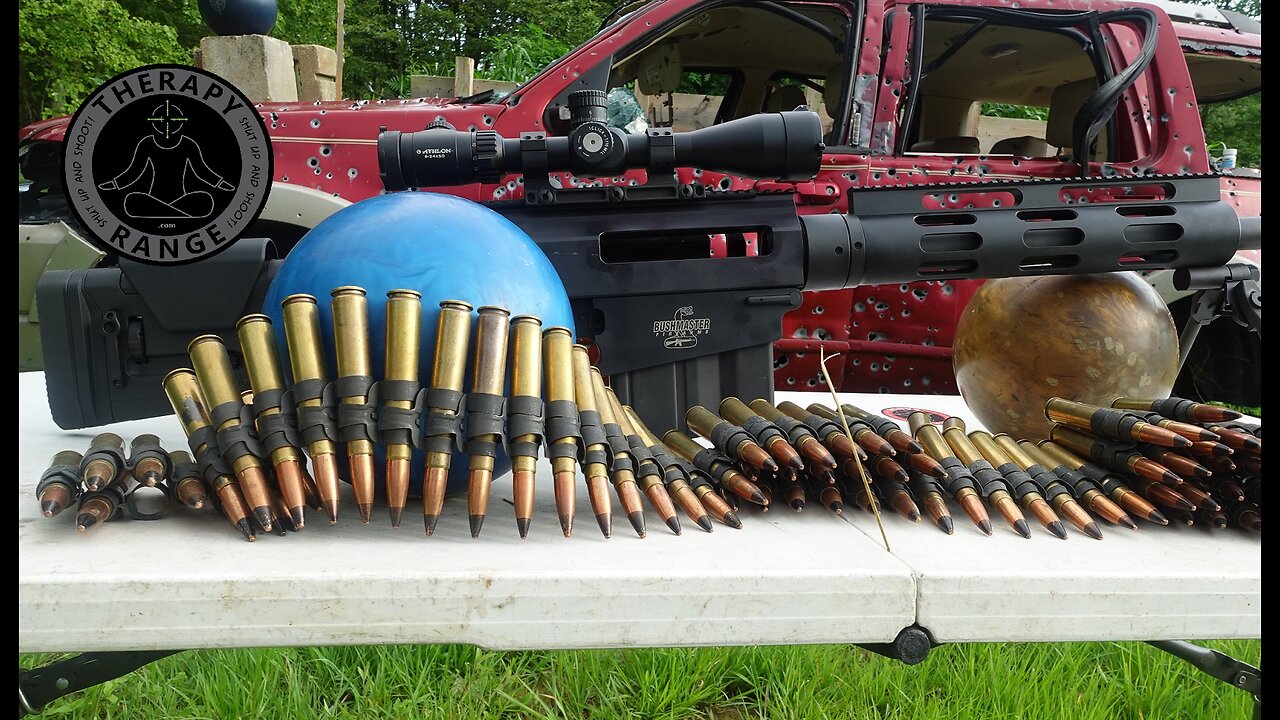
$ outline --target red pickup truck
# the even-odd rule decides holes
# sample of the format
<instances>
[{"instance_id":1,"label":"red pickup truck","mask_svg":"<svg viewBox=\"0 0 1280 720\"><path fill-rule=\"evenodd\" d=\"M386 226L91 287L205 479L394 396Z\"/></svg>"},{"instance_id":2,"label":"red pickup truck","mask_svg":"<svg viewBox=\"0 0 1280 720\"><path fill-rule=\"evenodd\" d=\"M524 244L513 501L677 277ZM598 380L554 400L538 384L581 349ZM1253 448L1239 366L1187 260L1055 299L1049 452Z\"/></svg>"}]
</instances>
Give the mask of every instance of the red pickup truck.
<instances>
[{"instance_id":1,"label":"red pickup truck","mask_svg":"<svg viewBox=\"0 0 1280 720\"><path fill-rule=\"evenodd\" d=\"M381 192L375 146L378 129L417 130L438 119L461 129L491 129L511 138L525 131L568 132L566 100L575 89L607 89L611 102L638 109L627 128L638 132L655 125L687 129L804 105L820 113L827 147L818 177L789 185L801 213L849 212L850 188L1081 176L1081 166L1066 159L1080 134L1073 123L1085 99L1114 74L1145 65L1090 148L1086 175L1134 178L1122 191L1132 198L1159 197L1153 175L1215 173L1198 111L1200 106L1261 91L1261 25L1236 14L1172 3L1145 3L1159 20L1151 31L1120 3L1077 0L942 0L658 0L626 7L592 38L505 96L263 104L260 110L272 135L275 155L273 202L255 232L272 236L286 249L310 226L337 207L333 195L352 202ZM936 281L807 294L802 306L788 314L775 352L776 386L781 389L823 389L816 362L818 346L840 355L831 369L843 391L955 392L950 351L956 320L979 281ZM21 129L18 137L24 173L45 195L20 197L20 223L59 219L56 181L51 178L66 119L55 119ZM1236 170L1221 175L1221 193L1241 215L1260 215L1260 173ZM513 175L496 182L439 189L481 201L520 198L523 187ZM1256 365L1244 362L1237 373L1221 371L1217 399L1246 398L1257 390ZM780 185L684 168L679 179L724 189L767 188ZM938 209L999 206L1002 192L939 192ZM1220 322L1213 345L1255 354L1257 339ZM1015 107L1030 120L985 117L981 110L990 104ZM640 173L599 180L602 183L644 182ZM1083 187L1075 201L1108 200ZM1079 23L1045 22L1077 12ZM1153 276L1153 284L1172 293L1169 283ZM581 181L561 172L564 187ZM712 254L726 250L712 237Z\"/></svg>"}]
</instances>

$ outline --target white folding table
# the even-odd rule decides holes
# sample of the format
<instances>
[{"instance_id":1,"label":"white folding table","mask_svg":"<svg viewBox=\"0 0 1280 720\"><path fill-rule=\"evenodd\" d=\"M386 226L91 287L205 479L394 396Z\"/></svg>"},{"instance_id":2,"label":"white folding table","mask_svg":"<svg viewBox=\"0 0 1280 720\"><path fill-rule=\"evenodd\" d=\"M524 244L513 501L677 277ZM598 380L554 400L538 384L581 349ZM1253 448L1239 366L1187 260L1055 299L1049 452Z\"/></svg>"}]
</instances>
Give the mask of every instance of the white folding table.
<instances>
[{"instance_id":1,"label":"white folding table","mask_svg":"<svg viewBox=\"0 0 1280 720\"><path fill-rule=\"evenodd\" d=\"M673 536L651 511L647 539L638 539L620 514L612 540L600 537L581 486L574 537L561 537L550 491L550 469L543 460L531 537L519 540L513 519L509 476L497 479L482 537L470 538L464 498L449 498L435 536L424 537L412 501L403 528L392 530L381 505L369 526L359 524L349 495L339 525L331 526L313 511L303 532L247 543L221 516L175 508L160 522L114 522L77 535L70 511L49 521L39 514L33 486L56 450L85 448L94 434L108 429L126 438L149 431L174 450L187 446L175 418L165 417L88 430L62 431L50 419L41 373L19 375L19 651L96 651L389 643L466 643L498 649L832 643L893 644L907 629L933 642L1006 641L1163 640L1182 638L1261 638L1261 540L1256 534L1140 524L1138 532L1106 525L1101 543L1073 530L1065 543L1035 526L1030 541L1017 536L994 515L995 536L985 538L955 506L955 536L887 512L884 516L891 551L884 550L874 518L853 508L840 517L813 503L801 514L782 507L764 513L743 507L741 531L718 525L708 534L686 520L682 537ZM851 395L846 399L870 410L910 404L968 417L960 397ZM830 403L829 394L780 393L779 399Z\"/></svg>"}]
</instances>

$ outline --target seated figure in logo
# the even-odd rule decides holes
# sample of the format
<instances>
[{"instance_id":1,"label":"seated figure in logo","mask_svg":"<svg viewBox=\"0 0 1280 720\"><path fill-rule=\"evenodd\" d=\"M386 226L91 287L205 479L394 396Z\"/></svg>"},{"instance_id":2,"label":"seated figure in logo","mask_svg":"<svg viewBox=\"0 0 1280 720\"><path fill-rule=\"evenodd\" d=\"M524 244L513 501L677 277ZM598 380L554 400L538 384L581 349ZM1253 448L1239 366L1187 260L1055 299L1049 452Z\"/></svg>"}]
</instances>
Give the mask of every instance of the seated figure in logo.
<instances>
[{"instance_id":1,"label":"seated figure in logo","mask_svg":"<svg viewBox=\"0 0 1280 720\"><path fill-rule=\"evenodd\" d=\"M128 167L114 177L98 185L104 191L125 190L146 181L125 196L123 207L124 215L135 218L170 219L203 218L211 215L214 209L214 198L208 191L188 188L188 178L192 177L203 185L219 191L233 191L234 187L208 166L196 141L182 134L182 127L188 119L176 105L167 100L148 117L152 132L137 143Z\"/></svg>"}]
</instances>

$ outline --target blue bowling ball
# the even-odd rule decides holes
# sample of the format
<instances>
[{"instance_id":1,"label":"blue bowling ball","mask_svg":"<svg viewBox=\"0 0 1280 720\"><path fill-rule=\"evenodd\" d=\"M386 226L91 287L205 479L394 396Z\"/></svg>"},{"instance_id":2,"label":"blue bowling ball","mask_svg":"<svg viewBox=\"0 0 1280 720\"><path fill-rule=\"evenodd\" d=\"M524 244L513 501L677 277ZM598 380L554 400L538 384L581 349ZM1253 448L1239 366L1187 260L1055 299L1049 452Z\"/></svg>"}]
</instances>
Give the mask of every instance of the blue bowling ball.
<instances>
[{"instance_id":1,"label":"blue bowling ball","mask_svg":"<svg viewBox=\"0 0 1280 720\"><path fill-rule=\"evenodd\" d=\"M278 10L276 0L198 0L198 8L203 20L217 35L269 35L276 23Z\"/></svg>"},{"instance_id":2,"label":"blue bowling ball","mask_svg":"<svg viewBox=\"0 0 1280 720\"><path fill-rule=\"evenodd\" d=\"M410 289L422 294L421 341L419 379L425 387L430 381L440 300L464 300L475 308L490 305L507 308L514 315L533 315L542 319L544 328L562 326L574 329L571 308L562 281L540 248L518 227L485 206L450 195L410 191L369 198L338 211L307 233L285 259L269 288L262 311L272 318L283 364L288 365L280 301L291 294L304 293L317 297L330 381L336 373L330 305L332 288L355 285L365 289L368 297L371 359L375 379L381 379L384 366L386 292L397 289ZM456 451L448 484L451 492L465 489L467 458ZM424 459L420 450L413 459L411 494L420 494ZM500 452L495 477L509 470L509 460ZM383 464L379 454L379 473Z\"/></svg>"}]
</instances>

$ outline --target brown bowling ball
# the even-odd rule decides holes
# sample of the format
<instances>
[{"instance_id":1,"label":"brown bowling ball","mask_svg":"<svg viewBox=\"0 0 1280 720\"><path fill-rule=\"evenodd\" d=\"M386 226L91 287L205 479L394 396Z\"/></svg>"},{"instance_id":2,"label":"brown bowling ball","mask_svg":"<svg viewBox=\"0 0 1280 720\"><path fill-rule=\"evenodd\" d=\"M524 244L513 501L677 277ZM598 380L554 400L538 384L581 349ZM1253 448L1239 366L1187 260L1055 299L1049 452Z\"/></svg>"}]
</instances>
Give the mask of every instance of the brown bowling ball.
<instances>
[{"instance_id":1,"label":"brown bowling ball","mask_svg":"<svg viewBox=\"0 0 1280 720\"><path fill-rule=\"evenodd\" d=\"M1016 438L1039 439L1048 436L1049 423L1042 412L1047 398L1059 396L1106 407L1117 396L1168 397L1177 373L1178 341L1173 320L1157 292L1132 271L1107 274L998 279L985 282L967 305L958 324L954 342L954 368L959 389L972 413L991 431L1008 433Z\"/></svg>"}]
</instances>

